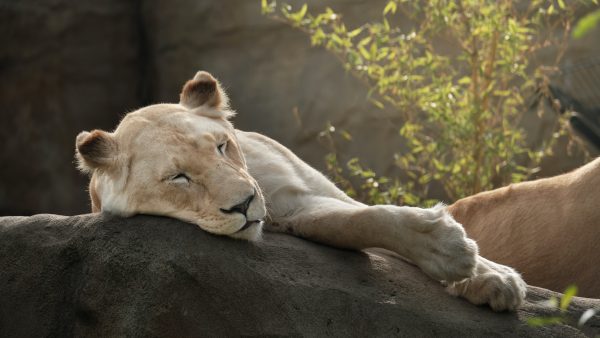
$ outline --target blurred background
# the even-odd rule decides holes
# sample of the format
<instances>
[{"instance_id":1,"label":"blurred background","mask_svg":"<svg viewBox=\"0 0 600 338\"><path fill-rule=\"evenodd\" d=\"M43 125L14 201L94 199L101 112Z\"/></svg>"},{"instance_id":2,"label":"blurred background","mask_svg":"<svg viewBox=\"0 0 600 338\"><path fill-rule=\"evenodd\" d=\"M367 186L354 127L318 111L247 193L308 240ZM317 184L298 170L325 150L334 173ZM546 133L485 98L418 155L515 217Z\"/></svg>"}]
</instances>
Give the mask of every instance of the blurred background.
<instances>
[{"instance_id":1,"label":"blurred background","mask_svg":"<svg viewBox=\"0 0 600 338\"><path fill-rule=\"evenodd\" d=\"M266 134L290 148L310 164L320 169L325 169L324 155L329 151L317 140L328 122L352 134L352 140L344 143L343 152L360 158L365 165L384 175L395 175L389 160L397 150L399 121L389 108L378 109L368 99L368 88L345 70L335 56L320 47L310 47L310 37L287 24L262 15L260 1L240 0L215 1L201 0L140 0L132 1L110 0L0 0L0 72L3 85L0 91L0 215L27 215L37 213L76 214L89 212L86 177L77 172L74 163L74 140L79 131L97 129L112 130L124 114L148 104L160 102L177 102L182 84L200 69L209 71L223 83L238 114L233 121L237 128ZM596 28L582 39L570 41L560 66L563 71L555 80L556 97L584 114L591 129L597 127L600 104L600 31ZM371 0L289 1L299 6L307 2L311 11L322 11L328 6L343 15L346 25L351 26L380 18L387 1ZM581 151L569 151L566 137L557 144L553 155L545 160L535 177L554 175L581 165L586 159ZM540 137L548 127L534 119L526 127L530 140ZM550 47L540 55L540 60L554 57L555 50ZM584 8L575 15L582 17L594 8ZM590 156L597 156L597 149L589 145Z\"/></svg>"}]
</instances>

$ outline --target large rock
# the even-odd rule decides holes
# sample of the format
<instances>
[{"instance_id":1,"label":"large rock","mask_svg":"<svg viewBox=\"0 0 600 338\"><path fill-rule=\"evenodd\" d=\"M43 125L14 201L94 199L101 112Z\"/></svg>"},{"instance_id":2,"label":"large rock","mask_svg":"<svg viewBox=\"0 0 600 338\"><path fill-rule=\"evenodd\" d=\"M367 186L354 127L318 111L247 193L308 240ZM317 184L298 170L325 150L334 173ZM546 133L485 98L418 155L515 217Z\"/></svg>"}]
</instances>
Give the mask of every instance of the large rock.
<instances>
[{"instance_id":1,"label":"large rock","mask_svg":"<svg viewBox=\"0 0 600 338\"><path fill-rule=\"evenodd\" d=\"M39 215L31 217L8 217L0 219L0 333L1 337L78 336L228 336L251 335L330 336L404 336L411 337L434 336L520 336L561 337L600 333L600 317L591 318L582 331L566 324L533 329L523 322L531 316L549 315L552 311L539 303L557 293L530 287L527 302L517 313L495 313L486 307L478 307L446 294L440 285L424 276L418 269L390 255L379 252L366 253L338 250L286 235L265 234L263 241L255 244L207 234L193 225L166 218L143 216L125 219L99 215L65 216ZM585 309L600 306L600 300L576 298L569 309L569 315L576 319Z\"/></svg>"}]
</instances>

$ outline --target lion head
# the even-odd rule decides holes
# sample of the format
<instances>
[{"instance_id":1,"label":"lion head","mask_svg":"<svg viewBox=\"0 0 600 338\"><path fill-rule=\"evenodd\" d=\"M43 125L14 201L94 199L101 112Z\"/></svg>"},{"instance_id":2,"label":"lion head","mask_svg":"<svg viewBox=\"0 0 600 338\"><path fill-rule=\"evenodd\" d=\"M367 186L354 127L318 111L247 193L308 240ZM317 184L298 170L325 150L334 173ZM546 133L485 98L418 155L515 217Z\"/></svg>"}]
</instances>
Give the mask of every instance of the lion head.
<instances>
[{"instance_id":1,"label":"lion head","mask_svg":"<svg viewBox=\"0 0 600 338\"><path fill-rule=\"evenodd\" d=\"M266 214L264 199L257 182L250 176L232 124L227 119L234 114L228 107L228 99L217 80L207 72L201 71L185 84L181 92L179 104L159 104L148 106L128 114L122 120L114 132L98 130L80 132L76 139L76 156L81 170L91 174L90 191L93 212L102 211L127 217L136 214L164 215L192 223L211 233L252 240L261 234L262 220Z\"/></svg>"}]
</instances>

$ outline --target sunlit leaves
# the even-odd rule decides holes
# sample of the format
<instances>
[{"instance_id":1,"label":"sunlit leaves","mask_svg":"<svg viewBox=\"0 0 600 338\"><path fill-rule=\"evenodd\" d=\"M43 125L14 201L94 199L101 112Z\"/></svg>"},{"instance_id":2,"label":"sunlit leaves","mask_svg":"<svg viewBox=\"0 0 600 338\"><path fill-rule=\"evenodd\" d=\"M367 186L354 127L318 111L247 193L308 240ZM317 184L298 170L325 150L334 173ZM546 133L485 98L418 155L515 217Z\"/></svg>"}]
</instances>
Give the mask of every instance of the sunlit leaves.
<instances>
[{"instance_id":1,"label":"sunlit leaves","mask_svg":"<svg viewBox=\"0 0 600 338\"><path fill-rule=\"evenodd\" d=\"M572 324L576 321L569 315L567 311L572 300L577 295L578 289L575 285L570 285L565 291L559 302L554 296L547 300L539 303L538 304L551 310L555 313L550 316L531 317L527 319L527 324L533 327L539 327L560 324ZM588 309L582 313L576 323L577 327L582 328L589 319L590 319L597 313L597 309Z\"/></svg>"},{"instance_id":2,"label":"sunlit leaves","mask_svg":"<svg viewBox=\"0 0 600 338\"><path fill-rule=\"evenodd\" d=\"M274 13L276 9L277 5L276 1L262 0L261 1L261 13L264 15L269 15Z\"/></svg>"},{"instance_id":3,"label":"sunlit leaves","mask_svg":"<svg viewBox=\"0 0 600 338\"><path fill-rule=\"evenodd\" d=\"M563 317L557 316L553 316L551 317L534 317L527 319L527 324L533 327L538 327L551 325L556 324L560 324L564 322L564 321Z\"/></svg>"},{"instance_id":4,"label":"sunlit leaves","mask_svg":"<svg viewBox=\"0 0 600 338\"><path fill-rule=\"evenodd\" d=\"M573 38L577 39L581 38L587 34L597 26L600 21L600 9L592 12L588 14L579 20L576 25L572 32Z\"/></svg>"},{"instance_id":5,"label":"sunlit leaves","mask_svg":"<svg viewBox=\"0 0 600 338\"><path fill-rule=\"evenodd\" d=\"M577 294L578 290L577 286L573 285L570 285L565 291L562 298L561 299L559 307L561 311L566 311L573 297Z\"/></svg>"},{"instance_id":6,"label":"sunlit leaves","mask_svg":"<svg viewBox=\"0 0 600 338\"><path fill-rule=\"evenodd\" d=\"M395 14L397 9L397 3L394 1L389 1L385 7L383 13L383 15L385 15L389 13Z\"/></svg>"},{"instance_id":7,"label":"sunlit leaves","mask_svg":"<svg viewBox=\"0 0 600 338\"><path fill-rule=\"evenodd\" d=\"M405 123L399 130L406 151L399 151L392 162L398 167L402 180L393 180L381 177L361 166L359 159L340 164L338 156L328 156L327 163L336 181L356 195L371 203L431 204L429 187L436 186L443 188L445 198L453 200L485 190L528 179L537 169L542 158L550 153L556 138L551 137L531 150L519 119L528 108L526 98L538 89L556 67L532 67L528 60L536 51L548 45L560 46L566 42L548 34L550 21L563 24L568 35L568 23L575 10L573 5L566 6L564 1L537 0L526 3L464 0L458 1L436 0L424 1L388 0L382 9L382 19L347 28L341 15L329 8L315 15L304 5L295 9L287 5L273 7L268 1L262 1L263 13L282 20L308 34L312 45L324 47L341 61L345 69L364 81L369 87L368 99L377 108L392 107ZM336 137L341 141L352 139L348 133L332 132L327 135L332 143ZM559 136L565 133L566 120L560 117L554 132ZM458 52L445 50L444 43L455 45ZM398 20L409 22L402 28L393 24ZM358 185L352 179L362 181Z\"/></svg>"}]
</instances>

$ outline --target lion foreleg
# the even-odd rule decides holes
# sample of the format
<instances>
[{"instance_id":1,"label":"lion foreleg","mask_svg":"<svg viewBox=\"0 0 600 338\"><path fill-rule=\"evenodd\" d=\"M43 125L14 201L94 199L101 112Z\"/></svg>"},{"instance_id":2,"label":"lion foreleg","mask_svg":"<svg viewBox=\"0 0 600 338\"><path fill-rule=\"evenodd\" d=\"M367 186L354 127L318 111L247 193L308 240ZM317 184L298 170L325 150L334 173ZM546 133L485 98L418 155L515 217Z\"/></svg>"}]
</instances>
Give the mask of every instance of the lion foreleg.
<instances>
[{"instance_id":1,"label":"lion foreleg","mask_svg":"<svg viewBox=\"0 0 600 338\"><path fill-rule=\"evenodd\" d=\"M526 293L526 284L514 269L490 261L478 256L476 243L467 238L463 229L441 206L427 209L386 205L366 206L358 203L354 204L327 197L304 197L300 196L294 205L300 206L287 216L274 217L267 230L285 232L332 246L357 250L375 247L383 248L396 252L416 264L427 274L434 279L448 282L448 292L465 298L475 304L487 303L496 311L516 309L522 302Z\"/></svg>"},{"instance_id":2,"label":"lion foreleg","mask_svg":"<svg viewBox=\"0 0 600 338\"><path fill-rule=\"evenodd\" d=\"M274 217L268 230L286 232L329 245L343 248L360 249L375 247L383 248L396 252L416 264L427 274L436 280L457 281L471 276L476 262L477 248L476 243L467 238L461 225L457 223L440 207L428 209L387 205L366 206L358 204L353 204L330 197L298 196L295 201L296 209L288 216Z\"/></svg>"}]
</instances>

